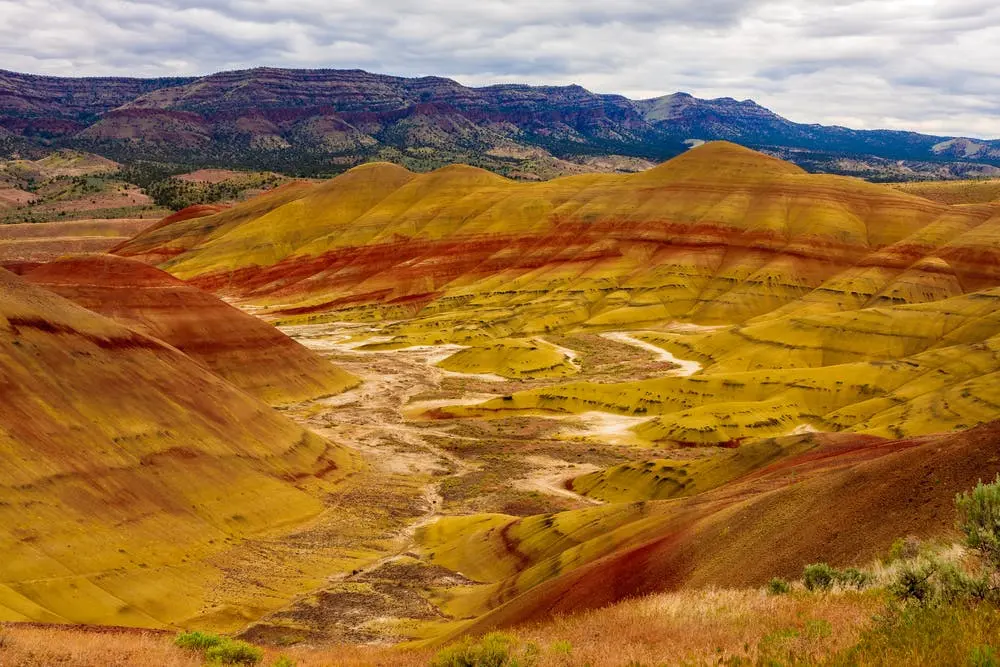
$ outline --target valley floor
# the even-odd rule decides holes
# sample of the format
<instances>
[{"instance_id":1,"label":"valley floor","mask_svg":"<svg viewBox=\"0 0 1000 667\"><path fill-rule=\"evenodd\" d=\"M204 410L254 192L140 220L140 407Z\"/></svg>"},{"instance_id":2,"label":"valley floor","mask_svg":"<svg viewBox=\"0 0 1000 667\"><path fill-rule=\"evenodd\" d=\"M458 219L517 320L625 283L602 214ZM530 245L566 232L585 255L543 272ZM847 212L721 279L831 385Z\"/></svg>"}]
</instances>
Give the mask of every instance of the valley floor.
<instances>
[{"instance_id":1,"label":"valley floor","mask_svg":"<svg viewBox=\"0 0 1000 667\"><path fill-rule=\"evenodd\" d=\"M352 447L362 455L367 468L349 477L329 500L327 513L302 533L310 540L335 540L345 557L323 586L302 595L248 627L241 635L251 640L275 644L295 642L393 642L436 635L454 623L431 600L433 590L478 585L464 575L430 563L417 542L417 531L444 516L483 514L527 516L587 507L601 502L569 491L566 480L624 461L635 455L627 429L633 421L604 414L557 417L514 417L498 420L426 421L416 417L434 406L476 402L553 382L542 380L510 380L497 376L467 375L444 370L434 365L455 351L453 346L423 346L392 350L366 350L366 344L378 340L371 326L348 323L285 327L283 331L364 381L346 393L288 407L285 414L332 441ZM642 346L583 335L552 340L569 353L572 344L584 348L579 377L598 381L610 372L639 378L661 373L673 366ZM698 451L685 450L685 457L700 455Z\"/></svg>"}]
</instances>

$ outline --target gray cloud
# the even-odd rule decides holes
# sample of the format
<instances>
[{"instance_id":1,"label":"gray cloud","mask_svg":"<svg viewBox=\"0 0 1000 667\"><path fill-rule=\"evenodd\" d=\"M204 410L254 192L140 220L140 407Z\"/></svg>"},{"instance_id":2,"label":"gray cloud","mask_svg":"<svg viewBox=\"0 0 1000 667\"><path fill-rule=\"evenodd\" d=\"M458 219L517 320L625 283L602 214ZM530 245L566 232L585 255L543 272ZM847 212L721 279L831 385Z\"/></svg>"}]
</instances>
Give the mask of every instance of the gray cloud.
<instances>
[{"instance_id":1,"label":"gray cloud","mask_svg":"<svg viewBox=\"0 0 1000 667\"><path fill-rule=\"evenodd\" d=\"M1000 137L1000 76L1000 6L993 0L727 0L546 0L295 0L0 0L0 68L67 75L187 75L262 65L297 67L357 67L390 74L451 76L470 86L512 81L543 84L578 83L593 90L646 97L682 90L698 95L751 98L794 120L991 137Z\"/></svg>"}]
</instances>

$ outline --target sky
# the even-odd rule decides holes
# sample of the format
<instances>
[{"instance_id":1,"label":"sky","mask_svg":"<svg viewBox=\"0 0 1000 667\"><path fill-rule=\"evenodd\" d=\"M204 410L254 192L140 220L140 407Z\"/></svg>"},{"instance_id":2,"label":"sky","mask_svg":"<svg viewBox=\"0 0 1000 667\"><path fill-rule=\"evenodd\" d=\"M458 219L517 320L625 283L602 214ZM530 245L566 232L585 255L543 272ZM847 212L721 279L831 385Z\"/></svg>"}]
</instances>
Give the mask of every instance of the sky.
<instances>
[{"instance_id":1,"label":"sky","mask_svg":"<svg viewBox=\"0 0 1000 667\"><path fill-rule=\"evenodd\" d=\"M937 134L1000 138L1000 1L991 0L0 0L0 68L37 74L143 76L195 75L258 66L309 68L355 68L404 76L439 75L473 86L504 82L558 85L576 83L594 91L643 99L683 90L700 97L751 98L793 121L843 125L862 129L893 128Z\"/></svg>"}]
</instances>

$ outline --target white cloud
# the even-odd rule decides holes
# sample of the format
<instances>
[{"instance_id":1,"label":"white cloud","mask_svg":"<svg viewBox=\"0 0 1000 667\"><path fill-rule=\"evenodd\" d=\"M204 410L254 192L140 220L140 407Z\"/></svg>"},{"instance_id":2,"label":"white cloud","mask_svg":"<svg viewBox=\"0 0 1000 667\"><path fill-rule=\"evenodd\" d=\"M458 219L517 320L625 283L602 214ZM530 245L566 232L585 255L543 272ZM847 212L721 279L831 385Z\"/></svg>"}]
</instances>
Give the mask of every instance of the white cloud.
<instances>
[{"instance_id":1,"label":"white cloud","mask_svg":"<svg viewBox=\"0 0 1000 667\"><path fill-rule=\"evenodd\" d=\"M1000 5L993 0L709 0L546 0L202 0L0 0L0 62L6 69L62 75L186 75L262 65L296 67L355 67L391 74L450 76L471 85L511 81L556 84L578 83L595 91L646 97L682 90L698 95L751 98L794 120L916 130L934 133L1000 137Z\"/></svg>"}]
</instances>

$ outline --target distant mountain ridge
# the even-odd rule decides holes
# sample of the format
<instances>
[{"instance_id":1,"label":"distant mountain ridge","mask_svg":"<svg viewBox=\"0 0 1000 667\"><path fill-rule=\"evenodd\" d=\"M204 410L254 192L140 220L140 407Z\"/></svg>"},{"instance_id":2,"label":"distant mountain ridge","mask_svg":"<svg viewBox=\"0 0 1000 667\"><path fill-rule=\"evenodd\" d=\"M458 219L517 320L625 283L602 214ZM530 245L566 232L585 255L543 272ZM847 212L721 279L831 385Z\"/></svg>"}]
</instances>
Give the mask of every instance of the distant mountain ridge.
<instances>
[{"instance_id":1,"label":"distant mountain ridge","mask_svg":"<svg viewBox=\"0 0 1000 667\"><path fill-rule=\"evenodd\" d=\"M76 147L123 161L148 160L204 166L244 166L309 174L338 172L364 161L382 159L423 170L451 162L465 162L515 177L542 178L575 171L642 169L641 160L661 161L685 151L692 142L723 139L770 152L812 170L856 174L875 179L922 177L948 178L1000 174L1000 141L934 136L902 131L868 130L794 123L751 101L726 98L703 100L682 92L646 100L591 92L579 86L535 86L508 84L471 88L442 77L403 78L354 70L300 70L261 68L193 77L152 79L47 77L0 71L0 150L7 153L52 147Z\"/></svg>"}]
</instances>

